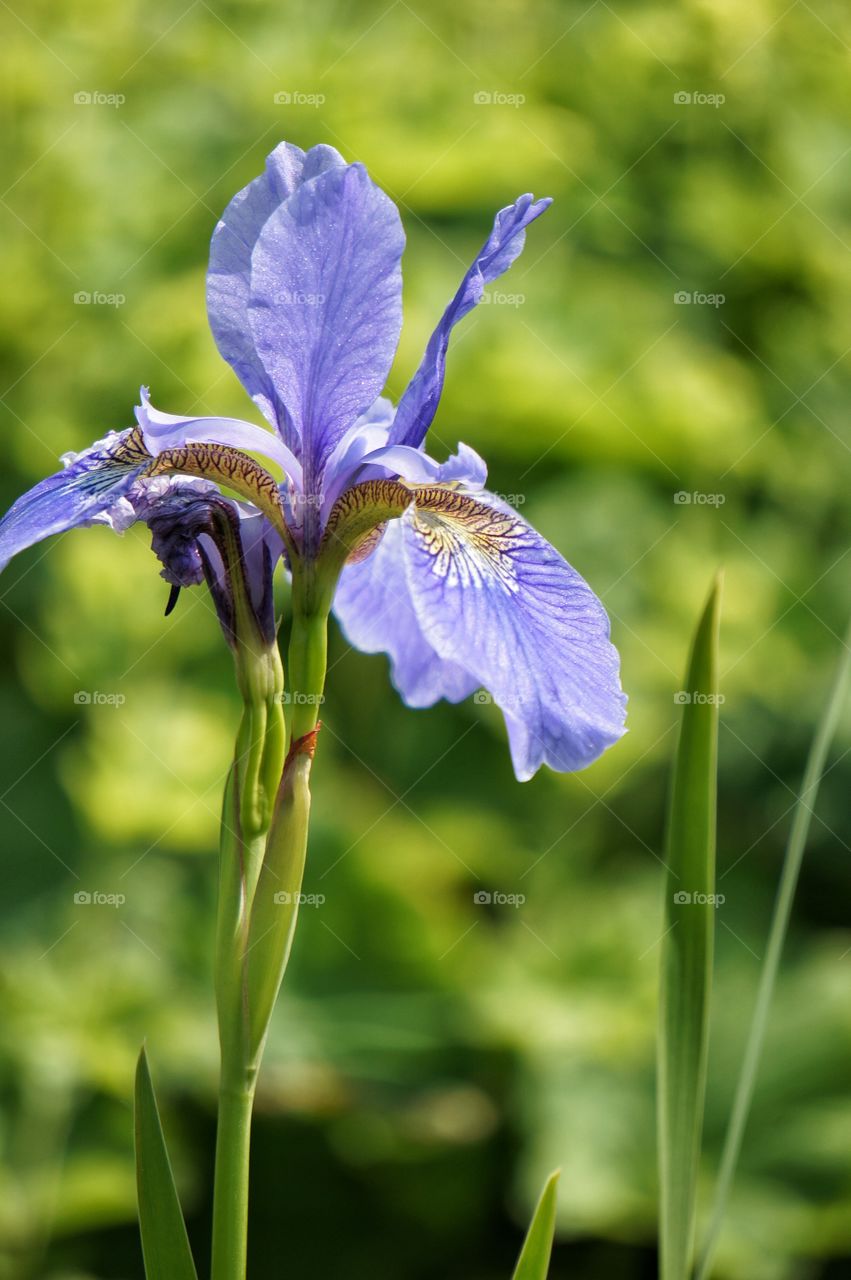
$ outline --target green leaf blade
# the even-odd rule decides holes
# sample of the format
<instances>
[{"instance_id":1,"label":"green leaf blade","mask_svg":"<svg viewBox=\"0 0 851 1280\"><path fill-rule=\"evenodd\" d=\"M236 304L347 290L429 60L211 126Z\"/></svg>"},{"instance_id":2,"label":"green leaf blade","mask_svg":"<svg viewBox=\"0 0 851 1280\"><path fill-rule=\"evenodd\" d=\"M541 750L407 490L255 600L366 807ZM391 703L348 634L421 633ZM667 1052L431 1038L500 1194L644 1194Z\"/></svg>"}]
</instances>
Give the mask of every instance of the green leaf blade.
<instances>
[{"instance_id":1,"label":"green leaf blade","mask_svg":"<svg viewBox=\"0 0 851 1280\"><path fill-rule=\"evenodd\" d=\"M555 1227L556 1203L556 1196L559 1171L555 1171L548 1179L537 1205L513 1275L513 1280L546 1280L548 1272Z\"/></svg>"},{"instance_id":2,"label":"green leaf blade","mask_svg":"<svg viewBox=\"0 0 851 1280\"><path fill-rule=\"evenodd\" d=\"M135 1136L138 1204L143 1253L147 1280L198 1280L196 1273L165 1142L144 1046L138 1060L135 1085Z\"/></svg>"},{"instance_id":3,"label":"green leaf blade","mask_svg":"<svg viewBox=\"0 0 851 1280\"><path fill-rule=\"evenodd\" d=\"M658 1117L661 1220L660 1229L660 1273L662 1280L688 1280L694 1251L695 1210L702 1131L708 1044L708 1021L715 928L715 868L718 711L718 641L721 589L720 576L715 582L694 636L682 700L682 718L671 791L666 843L665 914L661 970L658 1069Z\"/></svg>"}]
</instances>

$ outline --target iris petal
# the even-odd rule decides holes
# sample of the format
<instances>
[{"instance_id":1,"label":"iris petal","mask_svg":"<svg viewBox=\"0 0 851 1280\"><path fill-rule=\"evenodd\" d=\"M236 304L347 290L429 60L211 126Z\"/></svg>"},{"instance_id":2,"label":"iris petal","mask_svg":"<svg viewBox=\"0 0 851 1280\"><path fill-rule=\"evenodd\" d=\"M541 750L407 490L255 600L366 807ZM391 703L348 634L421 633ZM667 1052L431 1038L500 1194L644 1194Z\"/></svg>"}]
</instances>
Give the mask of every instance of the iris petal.
<instances>
[{"instance_id":1,"label":"iris petal","mask_svg":"<svg viewBox=\"0 0 851 1280\"><path fill-rule=\"evenodd\" d=\"M343 570L335 599L334 610L345 636L352 645L367 653L387 652L391 661L391 679L406 703L413 707L426 707L443 698L456 703L470 694L478 687L478 681L459 665L441 659L424 635L414 609L406 573L402 543L402 521L396 520L389 524L377 549L362 563L348 566Z\"/></svg>"},{"instance_id":2,"label":"iris petal","mask_svg":"<svg viewBox=\"0 0 851 1280\"><path fill-rule=\"evenodd\" d=\"M420 501L403 516L405 558L414 609L424 636L442 658L464 668L489 691L506 716L515 771L521 781L530 778L543 762L556 770L571 771L586 767L623 734L625 700L620 687L617 652L609 640L609 622L603 606L580 575L531 526L508 507L488 495L482 501L450 492L443 501L423 510Z\"/></svg>"},{"instance_id":3,"label":"iris petal","mask_svg":"<svg viewBox=\"0 0 851 1280\"><path fill-rule=\"evenodd\" d=\"M65 469L46 478L16 500L0 522L0 572L13 556L47 537L81 525L93 523L118 504L134 483L144 466L117 462L113 456L114 449L130 435L130 431L113 434L76 457Z\"/></svg>"},{"instance_id":4,"label":"iris petal","mask_svg":"<svg viewBox=\"0 0 851 1280\"><path fill-rule=\"evenodd\" d=\"M417 446L422 442L435 415L443 387L446 352L453 327L478 304L482 297L485 285L494 281L508 269L524 247L526 226L538 217L552 202L547 198L535 201L530 194L526 194L497 214L491 234L463 279L459 288L430 339L423 360L401 399L391 433L391 443Z\"/></svg>"},{"instance_id":5,"label":"iris petal","mask_svg":"<svg viewBox=\"0 0 851 1280\"><path fill-rule=\"evenodd\" d=\"M411 706L427 706L443 696L453 702L484 686L505 715L515 772L521 780L529 779L544 762L560 772L585 768L624 733L625 698L620 688L617 653L609 639L609 623L603 606L579 574L528 523L491 495L474 498L454 490L429 487L415 491L414 505L388 528L380 546L366 562L343 569L334 609L350 642L368 652L386 651L391 657L393 682Z\"/></svg>"},{"instance_id":6,"label":"iris petal","mask_svg":"<svg viewBox=\"0 0 851 1280\"><path fill-rule=\"evenodd\" d=\"M228 205L212 236L207 284L207 307L210 326L221 354L233 368L251 397L293 451L298 452L299 442L270 377L256 351L248 319L251 265L251 257L263 226L271 215L299 186L330 167L345 165L342 158L333 147L318 145L306 153L294 145L282 143L267 158L265 172L235 196Z\"/></svg>"},{"instance_id":7,"label":"iris petal","mask_svg":"<svg viewBox=\"0 0 851 1280\"><path fill-rule=\"evenodd\" d=\"M365 456L384 446L395 411L393 403L381 395L358 419L349 431L342 436L326 460L323 477L321 509L324 518L346 486L353 481L363 462Z\"/></svg>"},{"instance_id":8,"label":"iris petal","mask_svg":"<svg viewBox=\"0 0 851 1280\"><path fill-rule=\"evenodd\" d=\"M194 417L168 414L154 408L150 403L147 388L141 388L141 404L135 409L135 415L142 430L146 446L154 454L196 443L220 444L255 453L260 453L277 463L297 486L301 486L302 468L290 449L275 435L261 427L238 419L215 417Z\"/></svg>"},{"instance_id":9,"label":"iris petal","mask_svg":"<svg viewBox=\"0 0 851 1280\"><path fill-rule=\"evenodd\" d=\"M397 474L410 483L426 485L463 483L467 488L480 489L487 479L487 466L478 453L469 446L460 442L457 454L451 456L443 463L438 463L421 449L403 445L389 445L366 455L360 460L364 466L382 466L388 473Z\"/></svg>"},{"instance_id":10,"label":"iris petal","mask_svg":"<svg viewBox=\"0 0 851 1280\"><path fill-rule=\"evenodd\" d=\"M324 464L338 442L379 395L391 366L401 326L401 254L405 240L396 206L370 179L361 164L345 167L333 166L301 185L271 214L260 232L252 257L249 320L257 352L280 401L286 406L293 434L300 439L306 492L317 493Z\"/></svg>"}]
</instances>

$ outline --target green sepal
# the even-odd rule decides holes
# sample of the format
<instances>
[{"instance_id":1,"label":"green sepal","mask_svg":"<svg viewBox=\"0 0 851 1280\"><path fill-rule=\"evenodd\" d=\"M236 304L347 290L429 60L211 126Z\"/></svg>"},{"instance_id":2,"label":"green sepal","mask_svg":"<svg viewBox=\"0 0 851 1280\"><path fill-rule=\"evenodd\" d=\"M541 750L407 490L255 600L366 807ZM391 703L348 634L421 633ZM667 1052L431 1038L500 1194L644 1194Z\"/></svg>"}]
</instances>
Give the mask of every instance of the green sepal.
<instances>
[{"instance_id":1,"label":"green sepal","mask_svg":"<svg viewBox=\"0 0 851 1280\"><path fill-rule=\"evenodd\" d=\"M248 1012L248 1061L252 1063L261 1051L288 959L296 926L306 853L310 805L309 777L316 731L295 743L285 769L267 842L265 855L251 906L245 962L246 1001Z\"/></svg>"}]
</instances>

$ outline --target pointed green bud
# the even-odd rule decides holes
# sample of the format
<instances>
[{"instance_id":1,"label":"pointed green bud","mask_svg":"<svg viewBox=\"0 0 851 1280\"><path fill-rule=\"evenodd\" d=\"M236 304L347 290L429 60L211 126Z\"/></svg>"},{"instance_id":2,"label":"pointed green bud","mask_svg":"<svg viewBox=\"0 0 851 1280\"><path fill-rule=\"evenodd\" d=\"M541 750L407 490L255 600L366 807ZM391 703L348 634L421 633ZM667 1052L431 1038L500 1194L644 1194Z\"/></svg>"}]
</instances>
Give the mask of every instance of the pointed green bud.
<instances>
[{"instance_id":1,"label":"pointed green bud","mask_svg":"<svg viewBox=\"0 0 851 1280\"><path fill-rule=\"evenodd\" d=\"M248 1015L248 1053L251 1062L260 1054L289 956L297 919L306 853L310 804L309 778L318 729L314 729L293 743L285 766L267 842L265 855L252 901L247 937L245 984Z\"/></svg>"}]
</instances>

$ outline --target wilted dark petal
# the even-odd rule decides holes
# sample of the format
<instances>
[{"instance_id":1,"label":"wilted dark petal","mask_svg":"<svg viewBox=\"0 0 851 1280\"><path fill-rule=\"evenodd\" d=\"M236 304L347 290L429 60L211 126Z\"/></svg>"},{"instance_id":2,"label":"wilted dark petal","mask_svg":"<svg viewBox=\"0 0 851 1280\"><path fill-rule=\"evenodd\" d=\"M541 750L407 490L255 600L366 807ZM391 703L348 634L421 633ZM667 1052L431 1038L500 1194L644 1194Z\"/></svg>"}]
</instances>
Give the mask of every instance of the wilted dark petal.
<instances>
[{"instance_id":1,"label":"wilted dark petal","mask_svg":"<svg viewBox=\"0 0 851 1280\"><path fill-rule=\"evenodd\" d=\"M430 339L421 364L401 399L389 442L417 446L423 441L436 412L443 386L446 354L452 329L481 299L485 285L492 282L506 271L523 249L525 238L525 227L540 215L552 202L548 198L535 201L530 194L526 194L496 215L492 232L463 279L459 288Z\"/></svg>"},{"instance_id":2,"label":"wilted dark petal","mask_svg":"<svg viewBox=\"0 0 851 1280\"><path fill-rule=\"evenodd\" d=\"M391 659L391 679L406 703L413 707L428 707L443 697L454 703L471 694L478 685L478 681L461 667L440 658L424 635L413 607L403 559L401 520L390 522L378 547L366 561L343 569L335 599L334 610L346 637L353 646L367 653L386 652Z\"/></svg>"},{"instance_id":3,"label":"wilted dark petal","mask_svg":"<svg viewBox=\"0 0 851 1280\"><path fill-rule=\"evenodd\" d=\"M282 551L281 541L265 517L247 505L222 496L213 484L193 479L170 478L166 480L139 481L147 486L147 493L135 503L137 518L146 521L152 533L152 548L163 566L162 575L172 586L185 587L196 585L206 578L223 629L230 642L236 640L232 573L242 574L258 630L268 643L272 643L275 634L272 582L274 567ZM234 534L225 547L221 538L222 518L227 521ZM226 567L225 556L230 553L232 542L236 549L232 566ZM155 486L165 483L168 489L158 493Z\"/></svg>"},{"instance_id":4,"label":"wilted dark petal","mask_svg":"<svg viewBox=\"0 0 851 1280\"><path fill-rule=\"evenodd\" d=\"M261 513L253 511L246 504L236 503L240 517L240 532L244 569L254 613L261 631L270 645L274 639L275 631L273 580L274 569L284 552L283 545L279 536L269 522Z\"/></svg>"},{"instance_id":5,"label":"wilted dark petal","mask_svg":"<svg viewBox=\"0 0 851 1280\"><path fill-rule=\"evenodd\" d=\"M154 480L140 480L128 497L136 520L147 522L152 534L152 549L162 564L162 577L173 586L186 587L199 584L205 576L197 542L201 534L209 531L211 501L225 502L214 486L203 481L161 477Z\"/></svg>"},{"instance_id":6,"label":"wilted dark petal","mask_svg":"<svg viewBox=\"0 0 851 1280\"><path fill-rule=\"evenodd\" d=\"M232 367L260 409L293 451L298 452L299 442L268 373L257 353L247 315L250 287L251 257L262 228L270 216L299 186L330 167L344 165L342 158L331 146L318 145L306 153L292 144L282 143L267 158L265 172L231 200L213 234L207 283L207 304L209 323L220 352Z\"/></svg>"},{"instance_id":7,"label":"wilted dark petal","mask_svg":"<svg viewBox=\"0 0 851 1280\"><path fill-rule=\"evenodd\" d=\"M524 519L488 495L482 501L457 493L425 490L400 521L411 599L423 636L443 659L461 667L491 694L507 718L515 773L525 781L544 763L560 772L585 768L624 733L625 698L620 687L617 652L609 641L609 622L603 606L580 575Z\"/></svg>"},{"instance_id":8,"label":"wilted dark petal","mask_svg":"<svg viewBox=\"0 0 851 1280\"><path fill-rule=\"evenodd\" d=\"M132 433L126 431L113 433L80 454L71 456L65 469L48 477L18 498L0 522L0 571L14 555L45 538L72 528L108 519L111 510L118 508L144 466L115 460L114 452Z\"/></svg>"},{"instance_id":9,"label":"wilted dark petal","mask_svg":"<svg viewBox=\"0 0 851 1280\"><path fill-rule=\"evenodd\" d=\"M375 401L389 373L401 326L401 255L405 240L396 206L371 180L361 164L344 167L333 166L301 185L271 214L259 234L252 257L249 318L256 351L281 403L286 406L293 435L300 439L306 492L317 492L324 464L341 437Z\"/></svg>"}]
</instances>

